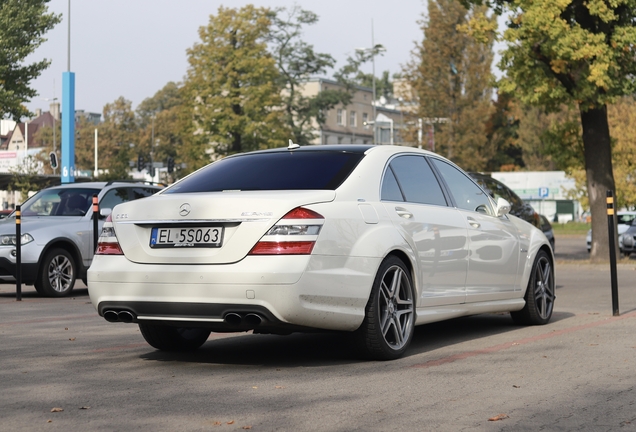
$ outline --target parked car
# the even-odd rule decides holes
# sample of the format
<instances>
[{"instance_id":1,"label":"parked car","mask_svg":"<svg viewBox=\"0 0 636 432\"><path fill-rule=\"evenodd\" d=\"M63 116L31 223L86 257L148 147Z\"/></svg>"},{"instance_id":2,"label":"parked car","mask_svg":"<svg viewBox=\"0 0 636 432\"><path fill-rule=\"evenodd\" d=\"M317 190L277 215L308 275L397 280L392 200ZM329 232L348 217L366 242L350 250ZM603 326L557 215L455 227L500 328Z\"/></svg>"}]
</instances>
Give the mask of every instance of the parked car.
<instances>
[{"instance_id":1,"label":"parked car","mask_svg":"<svg viewBox=\"0 0 636 432\"><path fill-rule=\"evenodd\" d=\"M636 252L636 219L634 219L625 232L619 235L619 244L621 248L621 252L627 257L630 257L631 253Z\"/></svg>"},{"instance_id":2,"label":"parked car","mask_svg":"<svg viewBox=\"0 0 636 432\"><path fill-rule=\"evenodd\" d=\"M95 258L88 272L89 296L98 313L109 322L137 323L144 339L158 350L177 351L198 349L213 331L268 333L325 330L351 332L362 353L374 359L394 359L406 352L416 325L457 317L488 312L510 312L514 321L523 324L546 324L551 318L555 298L554 261L550 245L542 231L508 213L511 205L502 197L494 201L461 168L433 153L408 147L355 145L291 146L284 148L234 155L212 163L142 202L129 202L117 205L104 225Z\"/></svg>"},{"instance_id":3,"label":"parked car","mask_svg":"<svg viewBox=\"0 0 636 432\"><path fill-rule=\"evenodd\" d=\"M481 173L469 172L470 176L487 192L495 199L501 197L508 201L511 205L510 214L514 215L526 221L536 227L542 230L540 216L529 203L522 200L519 196L503 183L486 174Z\"/></svg>"},{"instance_id":4,"label":"parked car","mask_svg":"<svg viewBox=\"0 0 636 432\"><path fill-rule=\"evenodd\" d=\"M553 229L551 224L547 218L543 215L539 215L540 217L541 228L544 234L548 240L551 246L553 253L555 250L555 241Z\"/></svg>"},{"instance_id":5,"label":"parked car","mask_svg":"<svg viewBox=\"0 0 636 432\"><path fill-rule=\"evenodd\" d=\"M66 184L43 189L28 199L21 207L21 231L22 235L21 260L21 275L23 283L34 286L39 294L52 297L69 295L73 289L76 279L86 280L86 272L92 261L94 252L92 196L98 194L100 208L106 215L116 204L149 196L159 191L161 187L149 184L125 182L88 182ZM15 216L0 220L0 282L15 283L16 269L16 243ZM99 224L100 228L107 216L102 216Z\"/></svg>"},{"instance_id":6,"label":"parked car","mask_svg":"<svg viewBox=\"0 0 636 432\"><path fill-rule=\"evenodd\" d=\"M617 232L620 252L623 253L624 251L623 242L623 238L622 234L626 232L636 218L636 211L619 211L616 213L617 219ZM592 235L592 231L590 228L586 236L587 251L591 252Z\"/></svg>"}]
</instances>

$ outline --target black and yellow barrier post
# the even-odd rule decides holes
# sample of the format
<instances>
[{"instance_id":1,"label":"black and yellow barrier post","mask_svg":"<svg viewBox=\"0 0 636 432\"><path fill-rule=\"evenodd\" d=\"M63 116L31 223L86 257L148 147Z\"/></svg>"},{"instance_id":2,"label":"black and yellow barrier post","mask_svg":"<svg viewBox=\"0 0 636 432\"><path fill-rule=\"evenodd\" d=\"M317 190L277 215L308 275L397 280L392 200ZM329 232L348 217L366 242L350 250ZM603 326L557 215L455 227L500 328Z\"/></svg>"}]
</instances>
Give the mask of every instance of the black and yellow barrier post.
<instances>
[{"instance_id":1,"label":"black and yellow barrier post","mask_svg":"<svg viewBox=\"0 0 636 432\"><path fill-rule=\"evenodd\" d=\"M94 194L92 198L93 221L93 227L94 253L97 249L98 239L99 235L98 228L99 214L98 195Z\"/></svg>"},{"instance_id":2,"label":"black and yellow barrier post","mask_svg":"<svg viewBox=\"0 0 636 432\"><path fill-rule=\"evenodd\" d=\"M22 286L21 277L21 206L17 204L15 213L16 227L16 276L15 274L16 282L16 301L22 301L21 284Z\"/></svg>"},{"instance_id":3,"label":"black and yellow barrier post","mask_svg":"<svg viewBox=\"0 0 636 432\"><path fill-rule=\"evenodd\" d=\"M607 203L608 230L609 236L610 267L611 277L612 306L613 312L613 316L619 316L619 308L618 293L617 278L616 255L615 235L614 214L614 199L612 190L608 190L606 199Z\"/></svg>"}]
</instances>

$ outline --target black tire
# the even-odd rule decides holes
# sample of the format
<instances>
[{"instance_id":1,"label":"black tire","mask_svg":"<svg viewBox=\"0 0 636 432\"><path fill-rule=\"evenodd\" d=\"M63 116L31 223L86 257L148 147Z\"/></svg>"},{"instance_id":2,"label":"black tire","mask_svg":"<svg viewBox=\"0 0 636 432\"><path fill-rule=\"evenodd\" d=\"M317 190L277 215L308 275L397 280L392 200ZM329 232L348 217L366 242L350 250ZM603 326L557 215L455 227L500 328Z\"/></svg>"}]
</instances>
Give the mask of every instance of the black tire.
<instances>
[{"instance_id":1,"label":"black tire","mask_svg":"<svg viewBox=\"0 0 636 432\"><path fill-rule=\"evenodd\" d=\"M378 360L390 360L399 358L405 353L413 337L415 317L415 308L413 286L410 273L402 261L396 257L390 255L382 263L375 278L368 303L365 309L365 317L363 323L356 332L357 341L363 355L368 358Z\"/></svg>"},{"instance_id":2,"label":"black tire","mask_svg":"<svg viewBox=\"0 0 636 432\"><path fill-rule=\"evenodd\" d=\"M73 258L70 253L63 249L56 248L49 251L41 262L38 277L35 283L36 291L42 295L50 297L60 297L70 295L73 289L77 275L77 266Z\"/></svg>"},{"instance_id":3,"label":"black tire","mask_svg":"<svg viewBox=\"0 0 636 432\"><path fill-rule=\"evenodd\" d=\"M552 315L555 297L555 286L554 271L551 260L546 252L542 250L538 253L534 263L524 298L526 305L519 311L511 312L511 317L516 324L525 325L543 325L548 323Z\"/></svg>"},{"instance_id":4,"label":"black tire","mask_svg":"<svg viewBox=\"0 0 636 432\"><path fill-rule=\"evenodd\" d=\"M148 344L157 349L162 351L181 352L194 351L204 344L207 340L211 332L210 330L202 328L188 328L146 324L139 323L139 327L142 335Z\"/></svg>"}]
</instances>

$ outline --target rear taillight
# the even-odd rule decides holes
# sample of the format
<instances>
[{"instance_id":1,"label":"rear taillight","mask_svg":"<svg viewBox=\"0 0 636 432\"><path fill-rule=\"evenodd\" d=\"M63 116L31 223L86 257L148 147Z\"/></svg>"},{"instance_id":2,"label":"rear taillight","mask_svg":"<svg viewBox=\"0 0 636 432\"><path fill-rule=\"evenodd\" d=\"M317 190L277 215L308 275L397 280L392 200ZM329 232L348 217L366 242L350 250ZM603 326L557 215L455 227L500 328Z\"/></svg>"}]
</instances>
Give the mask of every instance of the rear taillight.
<instances>
[{"instance_id":1,"label":"rear taillight","mask_svg":"<svg viewBox=\"0 0 636 432\"><path fill-rule=\"evenodd\" d=\"M124 255L121 249L117 238L115 232L111 217L109 214L103 226L99 237L98 242L97 248L95 254L98 255Z\"/></svg>"},{"instance_id":2,"label":"rear taillight","mask_svg":"<svg viewBox=\"0 0 636 432\"><path fill-rule=\"evenodd\" d=\"M289 212L272 227L250 251L249 255L306 255L311 254L319 233L324 222L324 217L316 212L306 208L298 207Z\"/></svg>"}]
</instances>

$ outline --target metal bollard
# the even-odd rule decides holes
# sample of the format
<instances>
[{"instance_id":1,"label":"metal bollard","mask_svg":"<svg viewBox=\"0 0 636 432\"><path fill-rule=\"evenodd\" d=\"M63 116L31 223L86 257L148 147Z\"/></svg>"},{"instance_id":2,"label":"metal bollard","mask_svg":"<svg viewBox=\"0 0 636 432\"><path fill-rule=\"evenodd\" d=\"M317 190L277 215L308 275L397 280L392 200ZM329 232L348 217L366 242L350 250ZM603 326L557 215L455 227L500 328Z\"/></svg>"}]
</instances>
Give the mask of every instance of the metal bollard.
<instances>
[{"instance_id":1,"label":"metal bollard","mask_svg":"<svg viewBox=\"0 0 636 432\"><path fill-rule=\"evenodd\" d=\"M22 301L21 284L22 286L21 277L21 206L17 205L15 210L16 228L16 288L16 301Z\"/></svg>"},{"instance_id":2,"label":"metal bollard","mask_svg":"<svg viewBox=\"0 0 636 432\"><path fill-rule=\"evenodd\" d=\"M613 191L608 190L606 199L607 205L608 227L609 238L610 260L611 284L612 302L613 316L619 316L619 308L618 293L617 278L616 255L614 219L614 204Z\"/></svg>"},{"instance_id":3,"label":"metal bollard","mask_svg":"<svg viewBox=\"0 0 636 432\"><path fill-rule=\"evenodd\" d=\"M99 230L98 224L99 218L99 214L98 195L94 194L92 198L93 220L93 233L94 247L94 251L96 251L98 242L99 234L98 230Z\"/></svg>"}]
</instances>

